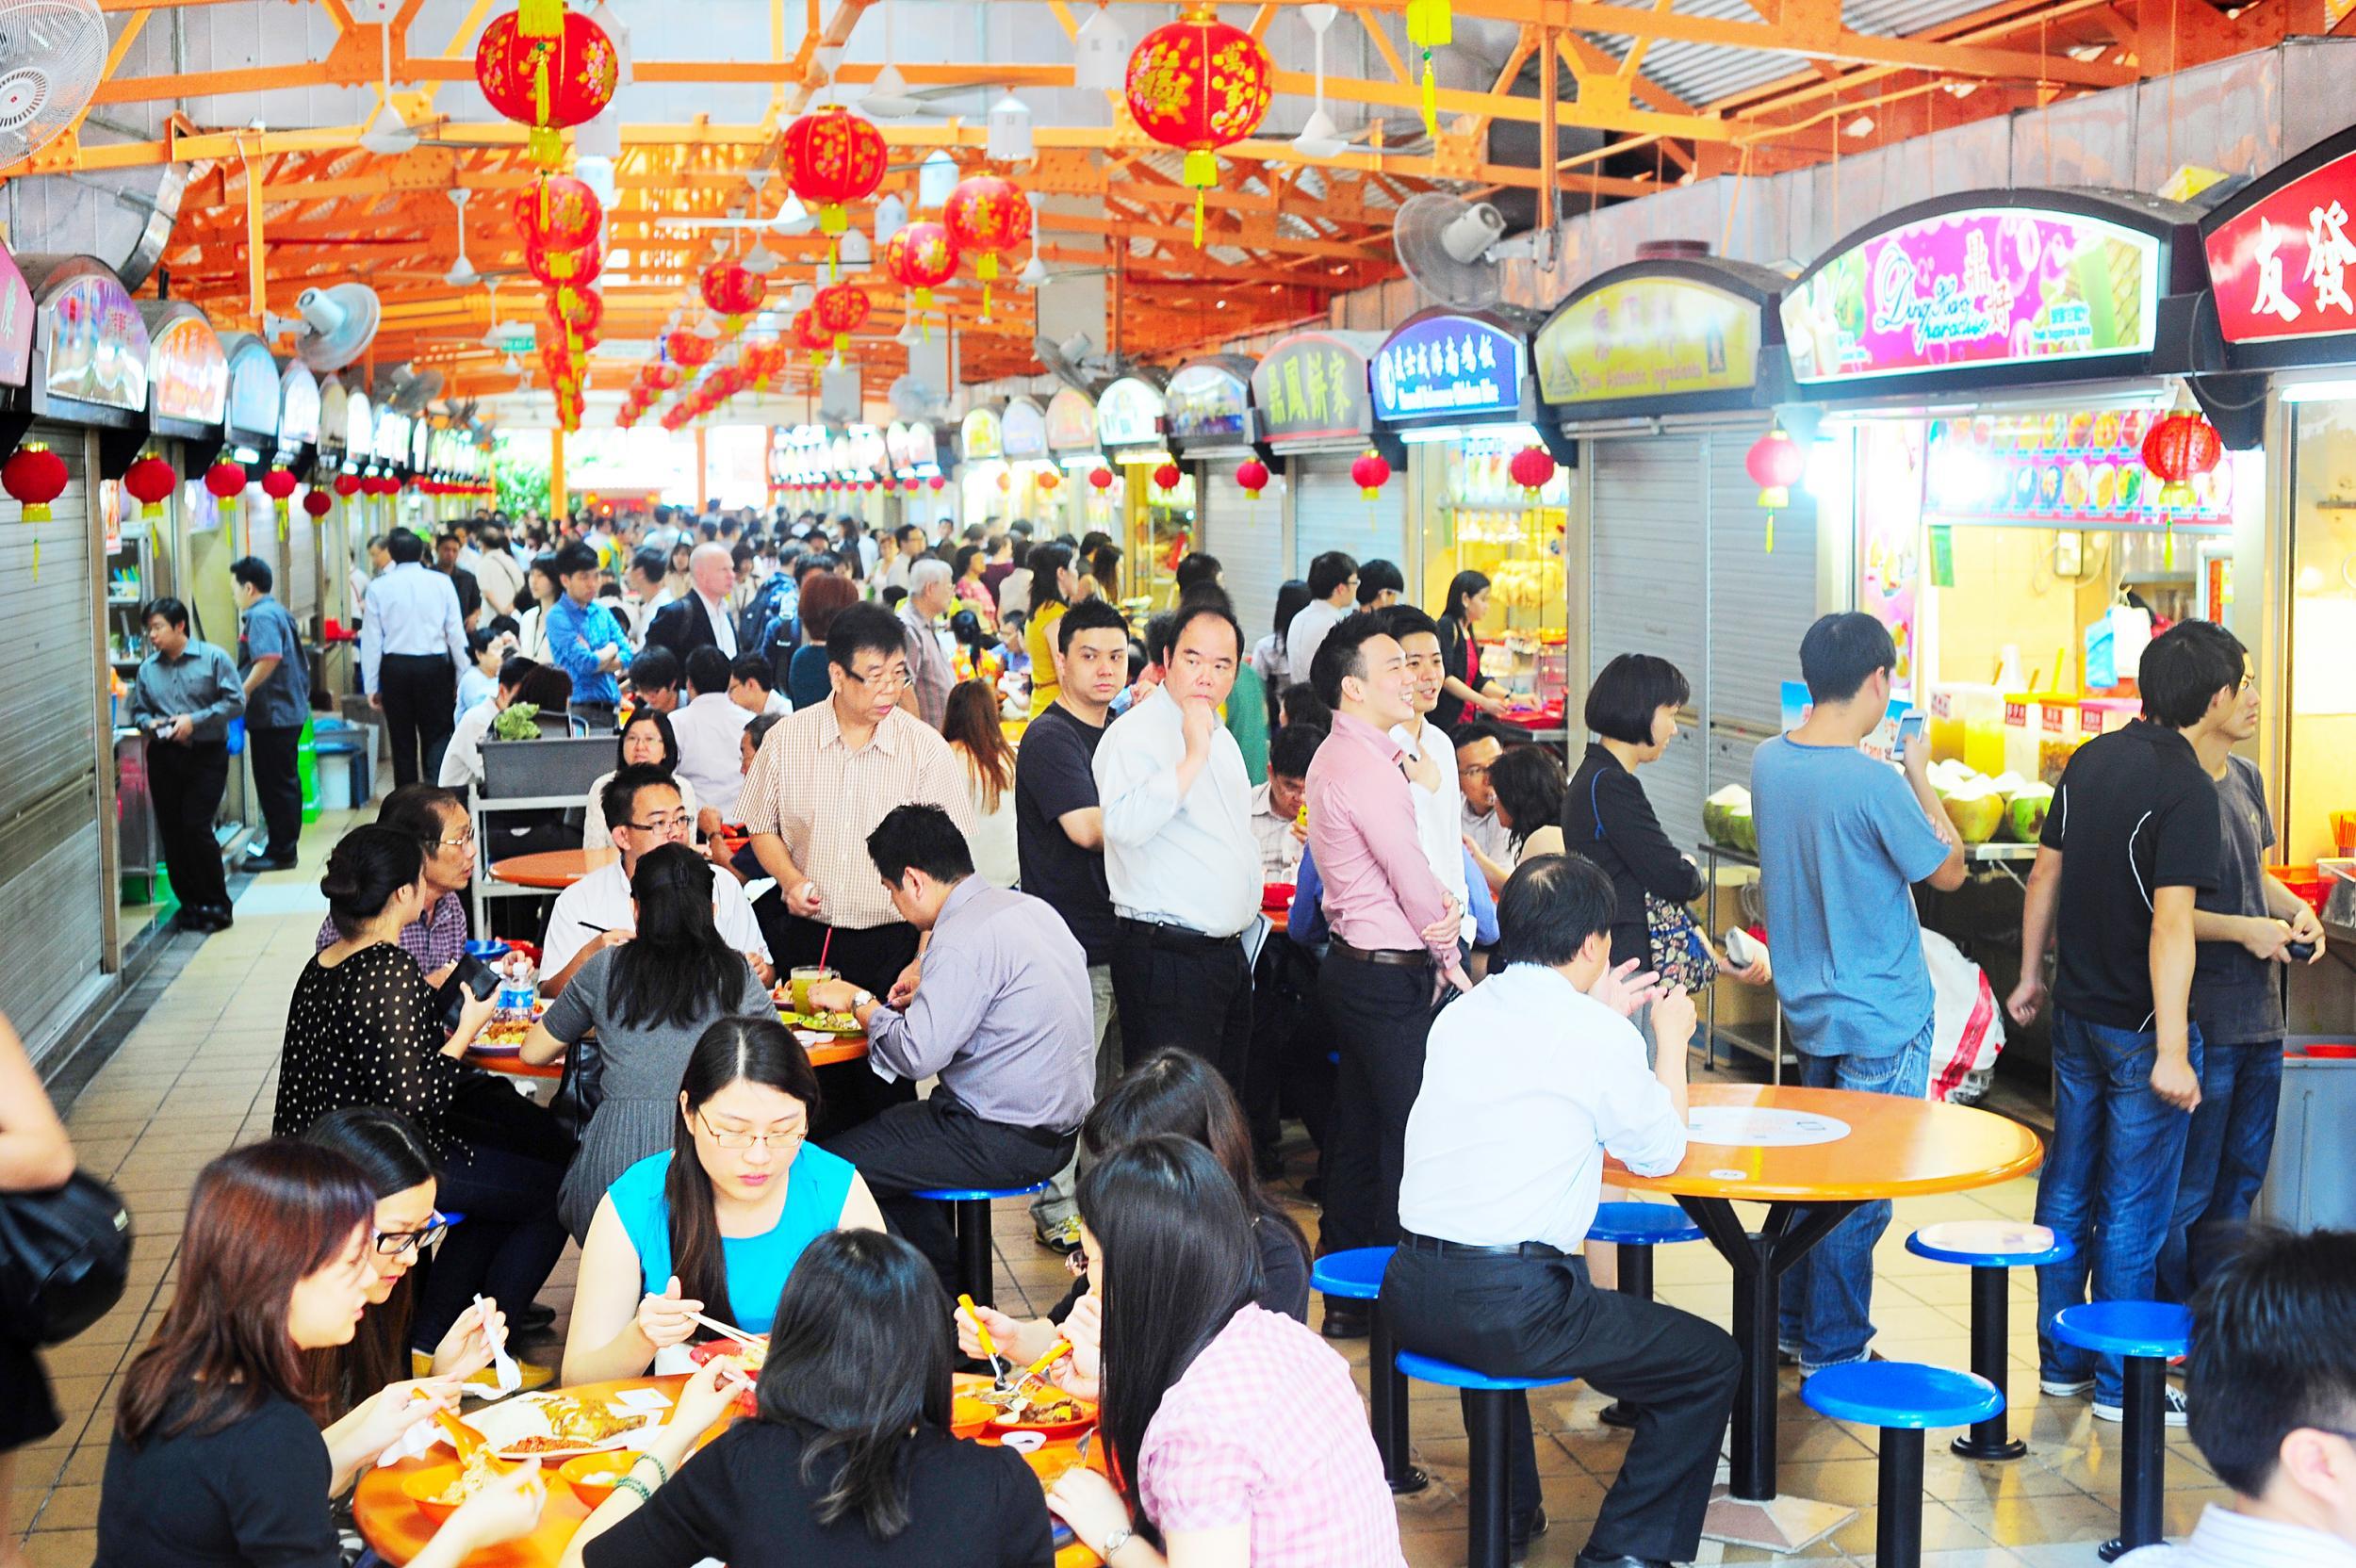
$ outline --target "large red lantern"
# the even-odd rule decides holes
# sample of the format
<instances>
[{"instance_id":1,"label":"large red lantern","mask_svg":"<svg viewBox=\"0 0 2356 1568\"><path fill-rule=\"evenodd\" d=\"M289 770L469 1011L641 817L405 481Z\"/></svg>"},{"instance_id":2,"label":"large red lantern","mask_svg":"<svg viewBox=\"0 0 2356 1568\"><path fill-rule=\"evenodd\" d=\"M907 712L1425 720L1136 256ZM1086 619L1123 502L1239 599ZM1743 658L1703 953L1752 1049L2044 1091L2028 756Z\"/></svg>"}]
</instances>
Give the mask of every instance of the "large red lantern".
<instances>
[{"instance_id":1,"label":"large red lantern","mask_svg":"<svg viewBox=\"0 0 2356 1568\"><path fill-rule=\"evenodd\" d=\"M296 476L287 468L274 466L262 477L260 484L266 496L275 501L288 501L298 487Z\"/></svg>"},{"instance_id":2,"label":"large red lantern","mask_svg":"<svg viewBox=\"0 0 2356 1568\"><path fill-rule=\"evenodd\" d=\"M338 496L348 498L363 490L365 482L359 475L344 473L336 476L333 482L334 489Z\"/></svg>"},{"instance_id":3,"label":"large red lantern","mask_svg":"<svg viewBox=\"0 0 2356 1568\"><path fill-rule=\"evenodd\" d=\"M2156 420L2144 437L2140 453L2147 468L2165 483L2160 498L2164 506L2186 506L2192 500L2189 488L2191 480L2213 469L2223 457L2222 438L2207 419L2189 410L2180 410Z\"/></svg>"},{"instance_id":4,"label":"large red lantern","mask_svg":"<svg viewBox=\"0 0 2356 1568\"><path fill-rule=\"evenodd\" d=\"M485 97L502 117L531 127L528 145L532 160L546 170L556 167L564 155L560 131L593 120L611 102L618 78L618 61L612 41L597 24L580 13L565 12L560 34L527 37L515 12L499 16L485 28L475 53L476 77Z\"/></svg>"},{"instance_id":5,"label":"large red lantern","mask_svg":"<svg viewBox=\"0 0 2356 1568\"><path fill-rule=\"evenodd\" d=\"M314 488L303 497L303 505L306 514L314 518L323 517L332 509L333 500L325 491Z\"/></svg>"},{"instance_id":6,"label":"large red lantern","mask_svg":"<svg viewBox=\"0 0 2356 1568\"><path fill-rule=\"evenodd\" d=\"M822 232L833 237L847 227L846 204L865 199L876 190L887 169L888 154L884 137L874 123L835 105L799 117L788 125L782 137L791 189L801 202L817 209Z\"/></svg>"},{"instance_id":7,"label":"large red lantern","mask_svg":"<svg viewBox=\"0 0 2356 1568\"><path fill-rule=\"evenodd\" d=\"M1245 460L1237 466L1234 475L1236 485L1256 501L1269 482L1270 474L1266 465L1254 458Z\"/></svg>"},{"instance_id":8,"label":"large red lantern","mask_svg":"<svg viewBox=\"0 0 2356 1568\"><path fill-rule=\"evenodd\" d=\"M684 329L672 332L665 341L668 353L675 363L689 369L700 368L711 360L716 349L716 340L705 337Z\"/></svg>"},{"instance_id":9,"label":"large red lantern","mask_svg":"<svg viewBox=\"0 0 2356 1568\"><path fill-rule=\"evenodd\" d=\"M1000 275L999 254L1019 246L1031 233L1033 216L1021 189L1011 181L996 175L977 174L958 182L944 204L943 222L958 252L975 256L975 274L984 284L984 318L989 317L990 284Z\"/></svg>"},{"instance_id":10,"label":"large red lantern","mask_svg":"<svg viewBox=\"0 0 2356 1568\"><path fill-rule=\"evenodd\" d=\"M123 482L124 490L142 504L143 515L152 519L162 514L164 501L172 492L178 482L177 475L170 463L160 457L149 456L133 463L125 472Z\"/></svg>"},{"instance_id":11,"label":"large red lantern","mask_svg":"<svg viewBox=\"0 0 2356 1568\"><path fill-rule=\"evenodd\" d=\"M1509 462L1509 475L1513 482L1523 487L1532 500L1554 477L1557 467L1556 459L1542 447L1532 446L1517 451Z\"/></svg>"},{"instance_id":12,"label":"large red lantern","mask_svg":"<svg viewBox=\"0 0 2356 1568\"><path fill-rule=\"evenodd\" d=\"M0 487L22 506L22 519L28 524L52 521L52 504L70 482L70 471L64 460L43 443L26 442L0 466Z\"/></svg>"},{"instance_id":13,"label":"large red lantern","mask_svg":"<svg viewBox=\"0 0 2356 1568\"><path fill-rule=\"evenodd\" d=\"M247 471L239 463L224 458L208 468L204 479L205 489L217 499L231 499L242 494L248 482Z\"/></svg>"},{"instance_id":14,"label":"large red lantern","mask_svg":"<svg viewBox=\"0 0 2356 1568\"><path fill-rule=\"evenodd\" d=\"M1125 87L1126 101L1138 128L1156 142L1185 151L1183 182L1197 192L1194 224L1195 244L1202 247L1203 226L1203 191L1218 183L1217 150L1253 134L1266 114L1271 96L1272 66L1262 44L1249 33L1219 21L1206 4L1146 35L1130 56Z\"/></svg>"},{"instance_id":15,"label":"large red lantern","mask_svg":"<svg viewBox=\"0 0 2356 1568\"><path fill-rule=\"evenodd\" d=\"M957 244L945 224L922 219L904 225L886 241L879 261L886 277L911 291L914 310L929 310L934 302L931 291L954 276L958 261Z\"/></svg>"},{"instance_id":16,"label":"large red lantern","mask_svg":"<svg viewBox=\"0 0 2356 1568\"><path fill-rule=\"evenodd\" d=\"M593 188L576 176L564 174L545 175L515 199L514 213L519 234L527 242L553 252L580 250L596 240L603 215L602 205Z\"/></svg>"},{"instance_id":17,"label":"large red lantern","mask_svg":"<svg viewBox=\"0 0 2356 1568\"><path fill-rule=\"evenodd\" d=\"M596 278L602 270L602 248L594 243L570 251L553 250L527 241L524 252L528 271L546 287L553 288L566 284L584 286Z\"/></svg>"},{"instance_id":18,"label":"large red lantern","mask_svg":"<svg viewBox=\"0 0 2356 1568\"><path fill-rule=\"evenodd\" d=\"M1789 506L1791 487L1798 483L1805 473L1806 454L1777 424L1752 445L1745 458L1746 472L1761 488L1757 503L1768 512L1764 536L1764 549L1771 553L1774 547L1775 510Z\"/></svg>"},{"instance_id":19,"label":"large red lantern","mask_svg":"<svg viewBox=\"0 0 2356 1568\"><path fill-rule=\"evenodd\" d=\"M1113 483L1115 477L1107 467L1100 466L1090 470L1088 476L1088 482L1091 487L1101 493L1107 491Z\"/></svg>"},{"instance_id":20,"label":"large red lantern","mask_svg":"<svg viewBox=\"0 0 2356 1568\"><path fill-rule=\"evenodd\" d=\"M1153 484L1167 497L1183 482L1184 476L1182 470L1173 463L1164 463L1155 468L1152 477Z\"/></svg>"},{"instance_id":21,"label":"large red lantern","mask_svg":"<svg viewBox=\"0 0 2356 1568\"><path fill-rule=\"evenodd\" d=\"M1359 485L1366 499L1374 500L1392 474L1391 466L1379 453L1369 450L1353 462L1350 471L1353 482Z\"/></svg>"},{"instance_id":22,"label":"large red lantern","mask_svg":"<svg viewBox=\"0 0 2356 1568\"><path fill-rule=\"evenodd\" d=\"M746 316L758 310L766 293L766 282L732 261L715 264L702 274L700 292L708 306L720 316L733 318Z\"/></svg>"},{"instance_id":23,"label":"large red lantern","mask_svg":"<svg viewBox=\"0 0 2356 1568\"><path fill-rule=\"evenodd\" d=\"M818 290L813 300L811 313L818 329L829 335L834 351L840 353L848 347L850 335L865 323L871 312L871 302L864 289L850 282L840 282Z\"/></svg>"},{"instance_id":24,"label":"large red lantern","mask_svg":"<svg viewBox=\"0 0 2356 1568\"><path fill-rule=\"evenodd\" d=\"M602 295L593 290L564 285L550 290L548 297L548 315L556 323L565 328L573 336L585 339L595 333L602 318L603 302Z\"/></svg>"}]
</instances>

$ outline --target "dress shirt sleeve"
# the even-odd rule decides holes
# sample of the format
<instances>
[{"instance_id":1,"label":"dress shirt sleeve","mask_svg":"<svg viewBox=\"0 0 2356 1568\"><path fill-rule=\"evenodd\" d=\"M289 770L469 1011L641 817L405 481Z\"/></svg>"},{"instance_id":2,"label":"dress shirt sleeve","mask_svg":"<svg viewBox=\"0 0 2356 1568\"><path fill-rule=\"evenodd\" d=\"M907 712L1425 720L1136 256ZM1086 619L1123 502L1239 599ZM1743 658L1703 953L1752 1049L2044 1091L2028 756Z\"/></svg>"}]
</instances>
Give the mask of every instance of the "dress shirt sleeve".
<instances>
[{"instance_id":1,"label":"dress shirt sleeve","mask_svg":"<svg viewBox=\"0 0 2356 1568\"><path fill-rule=\"evenodd\" d=\"M1394 769L1371 762L1336 778L1328 798L1356 828L1399 906L1419 934L1439 921L1450 897L1439 882L1423 852L1409 785ZM1453 934L1438 942L1425 943L1442 964L1454 963L1458 956ZM1375 771L1379 765L1391 776L1386 778Z\"/></svg>"},{"instance_id":2,"label":"dress shirt sleeve","mask_svg":"<svg viewBox=\"0 0 2356 1568\"><path fill-rule=\"evenodd\" d=\"M212 700L190 712L190 717L200 728L209 720L218 719L223 724L243 714L247 704L241 679L228 653L214 648L204 665L213 683L214 693Z\"/></svg>"},{"instance_id":3,"label":"dress shirt sleeve","mask_svg":"<svg viewBox=\"0 0 2356 1568\"><path fill-rule=\"evenodd\" d=\"M441 621L440 633L445 646L456 667L464 671L471 662L460 596L452 580L434 573L438 584L435 593Z\"/></svg>"},{"instance_id":4,"label":"dress shirt sleeve","mask_svg":"<svg viewBox=\"0 0 2356 1568\"><path fill-rule=\"evenodd\" d=\"M758 952L764 961L774 962L774 957L757 919L741 885L715 866L713 870L715 927L734 952Z\"/></svg>"},{"instance_id":5,"label":"dress shirt sleeve","mask_svg":"<svg viewBox=\"0 0 2356 1568\"><path fill-rule=\"evenodd\" d=\"M880 1006L870 1018L870 1055L903 1077L914 1082L940 1073L973 1036L995 995L989 982L987 955L970 950L960 943L940 941L937 937L924 956L924 979L904 1012Z\"/></svg>"},{"instance_id":6,"label":"dress shirt sleeve","mask_svg":"<svg viewBox=\"0 0 2356 1568\"><path fill-rule=\"evenodd\" d=\"M1579 1096L1590 1102L1597 1138L1606 1151L1639 1176L1661 1176L1674 1170L1684 1160L1688 1131L1677 1114L1666 1088L1644 1066L1642 1043L1630 1023L1617 1019L1610 1039L1578 1067L1578 1077L1595 1086Z\"/></svg>"},{"instance_id":7,"label":"dress shirt sleeve","mask_svg":"<svg viewBox=\"0 0 2356 1568\"><path fill-rule=\"evenodd\" d=\"M1174 764L1165 762L1140 734L1128 737L1129 744L1117 743L1117 724L1137 722L1124 715L1099 743L1092 767L1103 814L1104 838L1130 849L1147 844L1177 815L1182 804Z\"/></svg>"},{"instance_id":8,"label":"dress shirt sleeve","mask_svg":"<svg viewBox=\"0 0 2356 1568\"><path fill-rule=\"evenodd\" d=\"M359 639L365 693L369 695L378 695L381 662L384 650L384 592L381 580L370 580L364 596Z\"/></svg>"},{"instance_id":9,"label":"dress shirt sleeve","mask_svg":"<svg viewBox=\"0 0 2356 1568\"><path fill-rule=\"evenodd\" d=\"M597 674L596 654L586 646L586 633L591 627L583 612L565 599L547 612L546 625L548 657L553 663L572 678L577 691Z\"/></svg>"},{"instance_id":10,"label":"dress shirt sleeve","mask_svg":"<svg viewBox=\"0 0 2356 1568\"><path fill-rule=\"evenodd\" d=\"M549 923L542 942L543 956L539 972L550 975L559 973L597 934L587 930L578 915L582 904L560 895L552 908Z\"/></svg>"}]
</instances>

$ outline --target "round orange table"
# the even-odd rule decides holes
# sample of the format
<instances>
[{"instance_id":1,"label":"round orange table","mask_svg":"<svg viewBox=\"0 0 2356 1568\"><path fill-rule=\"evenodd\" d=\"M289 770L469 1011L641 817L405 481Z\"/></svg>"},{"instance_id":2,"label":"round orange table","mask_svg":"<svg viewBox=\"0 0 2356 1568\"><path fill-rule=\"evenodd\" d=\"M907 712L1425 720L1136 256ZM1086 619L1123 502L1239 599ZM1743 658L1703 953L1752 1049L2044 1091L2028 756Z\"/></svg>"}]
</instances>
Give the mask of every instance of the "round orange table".
<instances>
[{"instance_id":1,"label":"round orange table","mask_svg":"<svg viewBox=\"0 0 2356 1568\"><path fill-rule=\"evenodd\" d=\"M412 1560L432 1539L436 1527L401 1490L401 1478L450 1458L439 1448L428 1456L365 1471L353 1499L354 1522L367 1545L397 1568ZM548 1497L538 1526L525 1537L469 1556L467 1568L553 1568L590 1512L557 1474L555 1461L543 1464ZM1055 1440L1024 1458L1044 1476L1059 1475L1071 1467L1079 1444L1076 1439ZM684 1376L653 1377L581 1385L582 1392L610 1393L634 1387L654 1387L675 1396L687 1380ZM1068 1544L1057 1550L1055 1568L1093 1568L1101 1561L1093 1552L1059 1529ZM737 1417L729 1416L704 1435L706 1443Z\"/></svg>"},{"instance_id":2,"label":"round orange table","mask_svg":"<svg viewBox=\"0 0 2356 1568\"><path fill-rule=\"evenodd\" d=\"M511 857L491 863L488 874L493 879L516 886L560 890L570 887L590 874L618 860L617 849L548 851Z\"/></svg>"},{"instance_id":3,"label":"round orange table","mask_svg":"<svg viewBox=\"0 0 2356 1568\"><path fill-rule=\"evenodd\" d=\"M515 1054L484 1054L469 1051L460 1058L467 1065L499 1074L528 1079L553 1080L561 1079L563 1071L563 1059L541 1065L528 1063Z\"/></svg>"},{"instance_id":4,"label":"round orange table","mask_svg":"<svg viewBox=\"0 0 2356 1568\"><path fill-rule=\"evenodd\" d=\"M1771 1086L1694 1085L1689 1105L1705 1125L1729 1119L1708 1135L1749 1141L1703 1142L1691 1135L1685 1159L1674 1172L1638 1177L1612 1160L1607 1179L1615 1185L1672 1194L1733 1268L1733 1327L1743 1357L1732 1424L1729 1496L1752 1506L1742 1534L1706 1533L1792 1552L1841 1523L1849 1513L1798 1499L1776 1511L1777 1282L1786 1270L1862 1202L1964 1190L1999 1184L2036 1169L2043 1154L2037 1135L2016 1122L1975 1108L1856 1091ZM1769 1209L1759 1232L1748 1231L1733 1208L1738 1200L1767 1202Z\"/></svg>"}]
</instances>

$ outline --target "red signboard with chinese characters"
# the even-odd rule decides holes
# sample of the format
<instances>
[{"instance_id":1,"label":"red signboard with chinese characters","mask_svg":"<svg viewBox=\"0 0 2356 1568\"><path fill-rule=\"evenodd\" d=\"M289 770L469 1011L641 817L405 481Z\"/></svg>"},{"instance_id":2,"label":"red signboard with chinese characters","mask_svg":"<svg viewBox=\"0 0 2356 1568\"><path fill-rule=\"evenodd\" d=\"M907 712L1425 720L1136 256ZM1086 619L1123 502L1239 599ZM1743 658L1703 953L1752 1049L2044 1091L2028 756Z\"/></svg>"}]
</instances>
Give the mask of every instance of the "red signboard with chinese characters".
<instances>
[{"instance_id":1,"label":"red signboard with chinese characters","mask_svg":"<svg viewBox=\"0 0 2356 1568\"><path fill-rule=\"evenodd\" d=\"M2299 159L2278 173L2287 176L2272 189L2253 188L2220 210L2212 228L2205 224L2203 240L2222 335L2230 343L2304 338L2356 332L2356 146L2296 173Z\"/></svg>"}]
</instances>

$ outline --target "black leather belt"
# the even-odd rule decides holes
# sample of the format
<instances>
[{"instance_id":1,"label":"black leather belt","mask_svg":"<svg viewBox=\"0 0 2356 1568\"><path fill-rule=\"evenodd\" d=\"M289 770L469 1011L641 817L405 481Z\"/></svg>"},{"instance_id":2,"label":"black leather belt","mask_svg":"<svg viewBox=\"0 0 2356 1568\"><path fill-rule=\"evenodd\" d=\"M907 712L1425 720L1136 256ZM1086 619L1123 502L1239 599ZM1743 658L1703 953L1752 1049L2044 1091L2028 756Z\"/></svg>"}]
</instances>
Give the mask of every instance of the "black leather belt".
<instances>
[{"instance_id":1,"label":"black leather belt","mask_svg":"<svg viewBox=\"0 0 2356 1568\"><path fill-rule=\"evenodd\" d=\"M1235 936L1217 937L1180 925L1117 916L1117 925L1127 933L1160 948L1194 952L1209 951L1236 946Z\"/></svg>"},{"instance_id":2,"label":"black leather belt","mask_svg":"<svg viewBox=\"0 0 2356 1568\"><path fill-rule=\"evenodd\" d=\"M1336 938L1329 938L1329 952L1362 962L1377 965L1414 968L1429 968L1432 962L1432 955L1425 949L1404 950L1366 950L1355 948Z\"/></svg>"},{"instance_id":3,"label":"black leather belt","mask_svg":"<svg viewBox=\"0 0 2356 1568\"><path fill-rule=\"evenodd\" d=\"M1402 1230L1399 1233L1399 1244L1402 1249L1446 1257L1513 1257L1549 1260L1571 1256L1549 1244L1534 1242L1497 1245L1470 1245L1435 1238Z\"/></svg>"}]
</instances>

